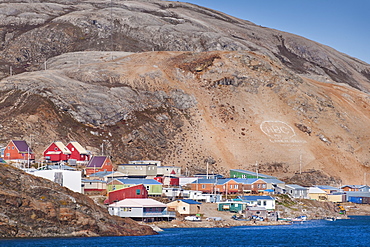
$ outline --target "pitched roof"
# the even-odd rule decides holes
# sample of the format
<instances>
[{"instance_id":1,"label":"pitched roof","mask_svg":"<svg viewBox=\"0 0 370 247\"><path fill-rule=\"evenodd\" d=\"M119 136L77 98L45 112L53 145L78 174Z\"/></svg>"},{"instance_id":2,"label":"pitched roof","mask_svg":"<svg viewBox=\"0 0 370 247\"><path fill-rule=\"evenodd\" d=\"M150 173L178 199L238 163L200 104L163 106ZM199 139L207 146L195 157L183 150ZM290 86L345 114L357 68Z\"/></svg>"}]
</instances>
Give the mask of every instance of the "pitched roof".
<instances>
[{"instance_id":1,"label":"pitched roof","mask_svg":"<svg viewBox=\"0 0 370 247\"><path fill-rule=\"evenodd\" d=\"M71 154L71 152L62 142L58 141L54 142L54 143L58 148L59 150L63 152L63 154Z\"/></svg>"},{"instance_id":2,"label":"pitched roof","mask_svg":"<svg viewBox=\"0 0 370 247\"><path fill-rule=\"evenodd\" d=\"M81 182L86 183L92 182L97 183L108 183L106 181L102 180L95 180L85 179L81 179Z\"/></svg>"},{"instance_id":3,"label":"pitched roof","mask_svg":"<svg viewBox=\"0 0 370 247\"><path fill-rule=\"evenodd\" d=\"M26 142L27 141L19 140L12 140L13 143L18 150L19 152L23 152L28 153L28 152L32 153L32 151Z\"/></svg>"},{"instance_id":4,"label":"pitched roof","mask_svg":"<svg viewBox=\"0 0 370 247\"><path fill-rule=\"evenodd\" d=\"M118 177L126 176L128 176L120 172L115 171L111 172L113 171L101 171L99 172L93 173L87 176L90 177L101 177L101 178L109 176L115 177L114 176Z\"/></svg>"},{"instance_id":5,"label":"pitched roof","mask_svg":"<svg viewBox=\"0 0 370 247\"><path fill-rule=\"evenodd\" d=\"M134 208L141 207L167 207L167 205L153 199L143 198L135 198L137 199L127 198L129 199L125 199L118 202L115 202L109 205L109 207L130 207Z\"/></svg>"},{"instance_id":6,"label":"pitched roof","mask_svg":"<svg viewBox=\"0 0 370 247\"><path fill-rule=\"evenodd\" d=\"M312 194L317 194L317 193L321 194L325 194L327 193L323 190L317 187L310 187L309 190L309 192L307 193Z\"/></svg>"},{"instance_id":7,"label":"pitched roof","mask_svg":"<svg viewBox=\"0 0 370 247\"><path fill-rule=\"evenodd\" d=\"M88 154L87 150L80 145L77 141L71 141L69 144L72 144L80 154L86 154L86 155ZM66 145L68 146L68 144Z\"/></svg>"},{"instance_id":8,"label":"pitched roof","mask_svg":"<svg viewBox=\"0 0 370 247\"><path fill-rule=\"evenodd\" d=\"M178 200L188 204L202 204L202 203L195 201L191 199L180 199Z\"/></svg>"},{"instance_id":9,"label":"pitched roof","mask_svg":"<svg viewBox=\"0 0 370 247\"><path fill-rule=\"evenodd\" d=\"M117 181L118 181L123 184L128 184L132 185L133 184L137 185L141 184L150 185L162 185L162 184L154 179L133 179L127 178L129 179L113 179Z\"/></svg>"},{"instance_id":10,"label":"pitched roof","mask_svg":"<svg viewBox=\"0 0 370 247\"><path fill-rule=\"evenodd\" d=\"M360 188L364 185L345 185L340 188L342 188L349 187L354 189L355 188Z\"/></svg>"},{"instance_id":11,"label":"pitched roof","mask_svg":"<svg viewBox=\"0 0 370 247\"><path fill-rule=\"evenodd\" d=\"M310 188L305 187L295 184L287 184L284 186L289 187L294 189L307 190Z\"/></svg>"},{"instance_id":12,"label":"pitched roof","mask_svg":"<svg viewBox=\"0 0 370 247\"><path fill-rule=\"evenodd\" d=\"M98 168L102 167L104 163L107 158L107 156L93 156L89 162L87 166L87 167L92 168Z\"/></svg>"},{"instance_id":13,"label":"pitched roof","mask_svg":"<svg viewBox=\"0 0 370 247\"><path fill-rule=\"evenodd\" d=\"M315 186L323 190L337 190L337 191L340 189L332 186L322 185L317 185L319 186Z\"/></svg>"}]
</instances>

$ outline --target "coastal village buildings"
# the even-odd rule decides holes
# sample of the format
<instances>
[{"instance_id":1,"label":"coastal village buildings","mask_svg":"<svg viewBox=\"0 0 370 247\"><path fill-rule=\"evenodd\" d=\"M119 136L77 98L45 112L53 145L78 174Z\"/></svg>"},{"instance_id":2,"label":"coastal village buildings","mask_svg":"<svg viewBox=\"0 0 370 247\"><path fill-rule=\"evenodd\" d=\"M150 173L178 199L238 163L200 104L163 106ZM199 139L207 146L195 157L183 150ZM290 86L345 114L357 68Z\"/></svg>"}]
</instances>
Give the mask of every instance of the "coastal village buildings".
<instances>
[{"instance_id":1,"label":"coastal village buildings","mask_svg":"<svg viewBox=\"0 0 370 247\"><path fill-rule=\"evenodd\" d=\"M51 180L76 192L84 193L91 196L104 196L106 205L110 208L110 213L124 217L131 217L135 219L156 220L165 217L172 219L167 209L174 211L183 216L198 214L203 203L217 203L218 210L242 213L246 218L258 215L263 218L270 217L275 209L275 197L279 194L286 194L291 198L332 202L337 203L350 202L360 204L370 204L370 187L366 185L346 185L339 188L331 186L321 185L309 188L294 184L287 184L273 176L239 169L230 170L230 177L225 178L218 174L198 174L193 177L186 177L181 174L181 167L171 166L162 166L161 161L130 161L126 164L120 164L114 165L108 156L93 156L77 142L73 141L64 146L62 142L53 142L43 153L44 161L49 161L44 165L35 167L32 174ZM7 146L3 148L4 161L22 161L35 159L35 155L25 141L10 141ZM146 199L152 199L169 201L168 205L164 204L149 205L143 202L139 203L126 200ZM66 163L70 160L75 160L79 166L67 166Z\"/></svg>"},{"instance_id":2,"label":"coastal village buildings","mask_svg":"<svg viewBox=\"0 0 370 247\"><path fill-rule=\"evenodd\" d=\"M71 152L62 142L58 141L51 143L45 150L43 153L43 154L45 161L56 162L66 161L70 158Z\"/></svg>"},{"instance_id":3,"label":"coastal village buildings","mask_svg":"<svg viewBox=\"0 0 370 247\"><path fill-rule=\"evenodd\" d=\"M70 153L69 159L73 159L77 161L79 163L88 162L90 158L90 153L77 142L75 141L70 141L66 146L69 151L70 149L71 155Z\"/></svg>"},{"instance_id":4,"label":"coastal village buildings","mask_svg":"<svg viewBox=\"0 0 370 247\"><path fill-rule=\"evenodd\" d=\"M35 159L35 156L32 150L26 142L27 141L19 140L11 140L6 146L4 150L4 160L9 161L13 160L16 161L22 161L24 162Z\"/></svg>"},{"instance_id":5,"label":"coastal village buildings","mask_svg":"<svg viewBox=\"0 0 370 247\"><path fill-rule=\"evenodd\" d=\"M89 162L85 169L85 175L87 175L87 176L94 173L108 171L113 171L113 166L111 161L109 157L107 156L93 156Z\"/></svg>"}]
</instances>

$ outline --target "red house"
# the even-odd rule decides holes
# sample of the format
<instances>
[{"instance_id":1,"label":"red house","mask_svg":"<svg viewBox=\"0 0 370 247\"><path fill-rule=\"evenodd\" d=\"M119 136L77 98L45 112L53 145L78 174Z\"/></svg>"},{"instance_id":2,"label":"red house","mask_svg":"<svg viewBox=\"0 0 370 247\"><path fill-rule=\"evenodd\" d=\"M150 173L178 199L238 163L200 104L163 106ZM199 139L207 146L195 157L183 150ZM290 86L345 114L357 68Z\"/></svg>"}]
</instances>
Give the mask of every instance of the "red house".
<instances>
[{"instance_id":1,"label":"red house","mask_svg":"<svg viewBox=\"0 0 370 247\"><path fill-rule=\"evenodd\" d=\"M131 186L133 187L124 188L109 192L108 194L108 198L103 202L106 204L110 204L114 202L116 202L129 198L148 198L148 192L143 184L139 184L141 185Z\"/></svg>"},{"instance_id":2,"label":"red house","mask_svg":"<svg viewBox=\"0 0 370 247\"><path fill-rule=\"evenodd\" d=\"M66 147L70 150L71 154L70 153L69 159L74 159L77 161L89 161L90 156L89 155L85 148L82 147L79 143L75 141L72 141L68 143Z\"/></svg>"},{"instance_id":3,"label":"red house","mask_svg":"<svg viewBox=\"0 0 370 247\"><path fill-rule=\"evenodd\" d=\"M71 152L63 143L58 141L59 142L53 142L43 153L45 160L55 162L66 161L69 159L70 159Z\"/></svg>"},{"instance_id":4,"label":"red house","mask_svg":"<svg viewBox=\"0 0 370 247\"><path fill-rule=\"evenodd\" d=\"M26 142L27 141L17 140L11 140L5 148L4 151L4 160L33 160L35 159L35 155L33 153L31 149Z\"/></svg>"},{"instance_id":5,"label":"red house","mask_svg":"<svg viewBox=\"0 0 370 247\"><path fill-rule=\"evenodd\" d=\"M113 170L113 166L109 157L105 156L93 156L89 162L85 169L85 174L88 175L98 172L105 171L111 171Z\"/></svg>"}]
</instances>

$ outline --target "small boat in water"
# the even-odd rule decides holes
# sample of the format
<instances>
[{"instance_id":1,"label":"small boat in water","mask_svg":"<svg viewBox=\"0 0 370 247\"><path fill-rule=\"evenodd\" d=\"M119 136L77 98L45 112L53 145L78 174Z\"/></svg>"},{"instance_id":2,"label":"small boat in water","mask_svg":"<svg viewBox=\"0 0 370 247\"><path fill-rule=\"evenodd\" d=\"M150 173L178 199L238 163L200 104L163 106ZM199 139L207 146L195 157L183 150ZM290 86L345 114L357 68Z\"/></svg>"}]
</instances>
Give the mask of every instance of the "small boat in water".
<instances>
[{"instance_id":1,"label":"small boat in water","mask_svg":"<svg viewBox=\"0 0 370 247\"><path fill-rule=\"evenodd\" d=\"M334 217L325 217L324 220L329 221L336 221L336 218Z\"/></svg>"},{"instance_id":2,"label":"small boat in water","mask_svg":"<svg viewBox=\"0 0 370 247\"><path fill-rule=\"evenodd\" d=\"M302 222L307 221L307 216L299 216L294 218L290 221L295 222Z\"/></svg>"}]
</instances>

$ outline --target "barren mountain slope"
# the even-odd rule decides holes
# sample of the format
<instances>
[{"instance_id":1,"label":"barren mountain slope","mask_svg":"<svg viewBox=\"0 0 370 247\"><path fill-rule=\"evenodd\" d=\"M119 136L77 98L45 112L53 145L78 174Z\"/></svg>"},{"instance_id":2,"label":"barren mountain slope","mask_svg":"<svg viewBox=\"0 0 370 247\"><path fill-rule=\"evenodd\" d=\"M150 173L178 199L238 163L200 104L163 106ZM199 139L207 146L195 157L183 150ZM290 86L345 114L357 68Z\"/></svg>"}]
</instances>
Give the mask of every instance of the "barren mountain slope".
<instances>
[{"instance_id":1,"label":"barren mountain slope","mask_svg":"<svg viewBox=\"0 0 370 247\"><path fill-rule=\"evenodd\" d=\"M2 141L9 136L29 139L28 135L32 130L35 151L42 152L46 145L58 138L65 142L75 139L99 152L99 148L104 142L104 152L113 156L114 162L125 162L138 159L161 159L166 164L178 165L192 172L205 172L207 162L211 172L227 173L229 168L258 169L262 172L311 184L318 183L336 184L343 183L362 184L369 165L369 95L345 84L333 83L324 83L298 76L267 56L245 51L214 51L201 53L185 52L148 52L135 54L98 52L75 53L67 54L52 59L48 70L22 74L1 80L0 86L7 93L1 95Z\"/></svg>"},{"instance_id":2,"label":"barren mountain slope","mask_svg":"<svg viewBox=\"0 0 370 247\"><path fill-rule=\"evenodd\" d=\"M348 84L363 91L370 92L370 69L369 65L361 61L350 57L331 48L295 35L259 26L247 21L232 17L220 12L187 3L177 2L149 0L135 1L111 1L91 0L75 1L53 0L46 1L8 0L0 3L0 65L1 77L5 77L11 73L36 70L44 67L44 63L47 59L67 52L80 51L109 50L133 52L152 51L184 51L241 50L254 51L282 61L285 66L300 74L305 74L315 79L326 82L334 81Z\"/></svg>"}]
</instances>

